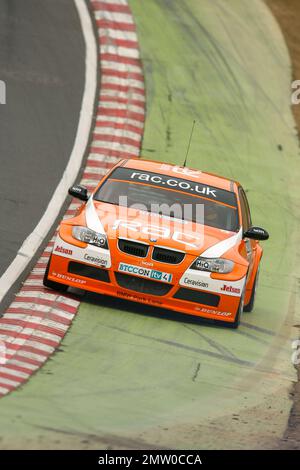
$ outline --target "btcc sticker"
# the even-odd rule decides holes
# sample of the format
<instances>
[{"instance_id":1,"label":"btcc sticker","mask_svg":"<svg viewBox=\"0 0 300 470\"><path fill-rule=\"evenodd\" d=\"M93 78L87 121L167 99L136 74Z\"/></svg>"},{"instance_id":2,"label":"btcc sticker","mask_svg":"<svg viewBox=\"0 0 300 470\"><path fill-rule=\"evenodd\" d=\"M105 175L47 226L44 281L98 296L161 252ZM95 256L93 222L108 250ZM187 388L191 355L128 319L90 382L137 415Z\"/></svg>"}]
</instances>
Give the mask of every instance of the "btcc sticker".
<instances>
[{"instance_id":1,"label":"btcc sticker","mask_svg":"<svg viewBox=\"0 0 300 470\"><path fill-rule=\"evenodd\" d=\"M118 269L121 272L123 272L134 275L151 279L164 282L169 283L172 281L172 275L168 273L142 267L133 265L131 265L124 263L120 263Z\"/></svg>"}]
</instances>

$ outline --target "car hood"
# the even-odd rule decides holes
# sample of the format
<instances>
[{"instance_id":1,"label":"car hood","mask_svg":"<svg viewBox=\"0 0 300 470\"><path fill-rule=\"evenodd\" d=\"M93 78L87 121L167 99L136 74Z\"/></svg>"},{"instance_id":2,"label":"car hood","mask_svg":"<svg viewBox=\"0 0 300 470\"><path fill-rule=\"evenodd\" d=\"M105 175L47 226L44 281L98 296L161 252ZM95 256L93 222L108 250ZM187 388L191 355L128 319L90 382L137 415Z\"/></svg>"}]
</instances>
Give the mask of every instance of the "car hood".
<instances>
[{"instance_id":1,"label":"car hood","mask_svg":"<svg viewBox=\"0 0 300 470\"><path fill-rule=\"evenodd\" d=\"M164 247L170 249L182 251L194 255L199 255L211 248L222 243L226 245L226 240L232 239L238 235L234 232L231 232L187 221L176 219L131 208L123 207L101 202L92 201L86 205L86 213L87 225L93 229L99 231L101 226L109 240L121 238L133 240L137 242ZM215 256L212 252L209 256Z\"/></svg>"}]
</instances>

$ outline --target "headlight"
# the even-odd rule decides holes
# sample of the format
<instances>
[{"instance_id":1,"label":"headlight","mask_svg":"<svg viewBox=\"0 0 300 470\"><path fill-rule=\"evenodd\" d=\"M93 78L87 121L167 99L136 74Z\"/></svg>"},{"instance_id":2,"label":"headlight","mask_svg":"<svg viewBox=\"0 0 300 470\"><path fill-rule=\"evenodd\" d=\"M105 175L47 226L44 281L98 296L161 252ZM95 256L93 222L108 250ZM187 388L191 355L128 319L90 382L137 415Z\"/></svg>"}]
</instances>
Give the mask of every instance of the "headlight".
<instances>
[{"instance_id":1,"label":"headlight","mask_svg":"<svg viewBox=\"0 0 300 470\"><path fill-rule=\"evenodd\" d=\"M203 271L215 272L224 274L232 271L234 266L233 262L229 260L218 258L208 258L198 257L189 269L193 269Z\"/></svg>"},{"instance_id":2,"label":"headlight","mask_svg":"<svg viewBox=\"0 0 300 470\"><path fill-rule=\"evenodd\" d=\"M86 227L74 226L72 230L72 234L74 238L78 240L86 243L92 245L103 248L108 249L108 244L106 235L101 233L98 233Z\"/></svg>"}]
</instances>

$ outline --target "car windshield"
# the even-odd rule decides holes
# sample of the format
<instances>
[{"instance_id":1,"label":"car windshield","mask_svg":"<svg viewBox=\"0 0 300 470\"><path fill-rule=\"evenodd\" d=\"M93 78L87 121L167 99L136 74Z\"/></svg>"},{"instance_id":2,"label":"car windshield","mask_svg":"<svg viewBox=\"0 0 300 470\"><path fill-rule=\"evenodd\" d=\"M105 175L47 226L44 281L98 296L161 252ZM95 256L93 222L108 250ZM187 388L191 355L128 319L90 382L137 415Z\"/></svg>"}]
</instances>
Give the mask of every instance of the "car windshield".
<instances>
[{"instance_id":1,"label":"car windshield","mask_svg":"<svg viewBox=\"0 0 300 470\"><path fill-rule=\"evenodd\" d=\"M94 196L94 200L121 206L125 206L183 220L190 221L229 231L237 231L239 227L238 213L235 193L210 187L190 181L152 173L143 173L125 168L117 168L110 176L98 189ZM198 193L196 195L190 192Z\"/></svg>"}]
</instances>

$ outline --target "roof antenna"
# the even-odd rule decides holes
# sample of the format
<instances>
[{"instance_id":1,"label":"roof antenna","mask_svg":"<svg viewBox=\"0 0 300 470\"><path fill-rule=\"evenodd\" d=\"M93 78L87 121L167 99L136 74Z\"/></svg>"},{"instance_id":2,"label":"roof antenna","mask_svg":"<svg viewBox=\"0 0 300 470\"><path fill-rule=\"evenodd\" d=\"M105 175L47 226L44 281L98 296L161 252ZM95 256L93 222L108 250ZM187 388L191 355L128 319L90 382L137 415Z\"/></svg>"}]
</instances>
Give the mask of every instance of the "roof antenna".
<instances>
[{"instance_id":1,"label":"roof antenna","mask_svg":"<svg viewBox=\"0 0 300 470\"><path fill-rule=\"evenodd\" d=\"M190 148L192 138L193 134L196 121L195 119L193 122L193 123L190 136L188 145L185 159L183 166L184 167L186 167L187 160Z\"/></svg>"}]
</instances>

